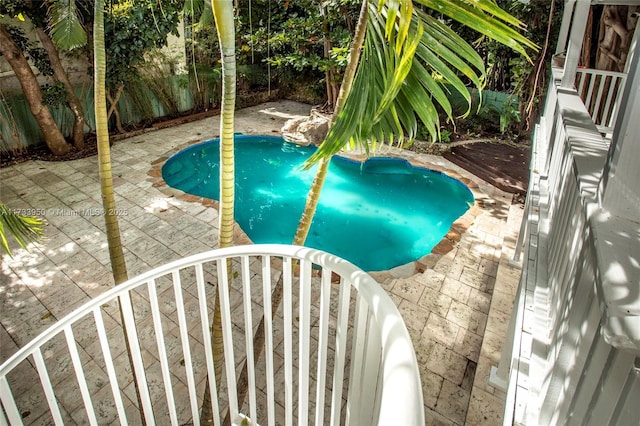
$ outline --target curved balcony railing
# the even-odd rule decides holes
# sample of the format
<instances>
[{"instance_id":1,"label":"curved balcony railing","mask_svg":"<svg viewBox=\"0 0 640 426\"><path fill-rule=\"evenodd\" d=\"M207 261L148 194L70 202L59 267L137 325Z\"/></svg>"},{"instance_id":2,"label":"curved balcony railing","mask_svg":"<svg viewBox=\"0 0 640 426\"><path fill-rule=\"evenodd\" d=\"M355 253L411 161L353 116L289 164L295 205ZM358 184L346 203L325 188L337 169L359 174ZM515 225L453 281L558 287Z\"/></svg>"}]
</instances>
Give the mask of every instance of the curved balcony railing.
<instances>
[{"instance_id":1,"label":"curved balcony railing","mask_svg":"<svg viewBox=\"0 0 640 426\"><path fill-rule=\"evenodd\" d=\"M383 289L370 276L344 260L318 250L286 245L251 245L211 251L164 265L117 286L69 314L16 353L0 367L0 424L173 424L224 424L225 418L236 424L290 424L424 425L421 383L414 350L401 316ZM214 319L216 287L219 291L224 357L213 351L211 333ZM254 335L264 332L264 343L254 349ZM272 297L281 289L282 303L272 305ZM243 383L247 384L246 398L238 398ZM203 401L208 392L211 396L209 405ZM206 410L214 414L202 418ZM246 360L246 374L241 373Z\"/></svg>"}]
</instances>

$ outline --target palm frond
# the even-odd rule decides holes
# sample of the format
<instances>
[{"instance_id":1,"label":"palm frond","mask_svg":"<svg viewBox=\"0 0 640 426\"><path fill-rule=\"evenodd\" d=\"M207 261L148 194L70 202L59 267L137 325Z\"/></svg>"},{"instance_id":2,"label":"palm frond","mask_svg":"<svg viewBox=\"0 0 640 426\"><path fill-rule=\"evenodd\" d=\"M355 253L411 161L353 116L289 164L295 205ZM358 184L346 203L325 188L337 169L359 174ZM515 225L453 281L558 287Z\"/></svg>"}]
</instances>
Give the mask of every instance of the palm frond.
<instances>
[{"instance_id":1,"label":"palm frond","mask_svg":"<svg viewBox=\"0 0 640 426\"><path fill-rule=\"evenodd\" d=\"M87 35L80 21L76 8L75 0L54 0L50 6L50 15L51 17L49 25L52 39L56 45L64 49L71 50L84 45L87 43Z\"/></svg>"},{"instance_id":2,"label":"palm frond","mask_svg":"<svg viewBox=\"0 0 640 426\"><path fill-rule=\"evenodd\" d=\"M539 47L523 35L517 31L526 28L523 23L499 7L491 0L414 0L419 3L448 17L460 23L513 49L529 59L526 48L536 49Z\"/></svg>"},{"instance_id":3,"label":"palm frond","mask_svg":"<svg viewBox=\"0 0 640 426\"><path fill-rule=\"evenodd\" d=\"M320 159L334 155L346 146L363 150L367 153L381 143L401 145L415 137L419 119L435 141L439 136L439 110L452 120L453 110L445 91L458 91L467 102L469 112L472 103L469 89L459 76L463 74L478 91L484 87L486 73L483 61L475 49L443 23L421 10L413 8L411 1L387 0L370 0L366 34L362 56L355 77L352 89L325 140L305 164L308 168ZM526 48L536 48L535 44L516 31L523 27L522 23L498 7L490 0L414 0L526 55Z\"/></svg>"},{"instance_id":4,"label":"palm frond","mask_svg":"<svg viewBox=\"0 0 640 426\"><path fill-rule=\"evenodd\" d=\"M196 17L200 16L203 10L204 6L205 0L186 0L184 4L183 11L186 14Z\"/></svg>"},{"instance_id":5,"label":"palm frond","mask_svg":"<svg viewBox=\"0 0 640 426\"><path fill-rule=\"evenodd\" d=\"M212 5L211 1L205 1L200 16L199 20L197 24L198 28L204 28L209 27L214 25L214 18Z\"/></svg>"},{"instance_id":6,"label":"palm frond","mask_svg":"<svg viewBox=\"0 0 640 426\"><path fill-rule=\"evenodd\" d=\"M11 234L19 245L23 248L27 250L27 245L32 242L36 242L42 238L44 232L42 219L34 216L25 216L16 213L3 203L0 203L0 244L6 253L11 257L11 252L7 238L7 234Z\"/></svg>"}]
</instances>

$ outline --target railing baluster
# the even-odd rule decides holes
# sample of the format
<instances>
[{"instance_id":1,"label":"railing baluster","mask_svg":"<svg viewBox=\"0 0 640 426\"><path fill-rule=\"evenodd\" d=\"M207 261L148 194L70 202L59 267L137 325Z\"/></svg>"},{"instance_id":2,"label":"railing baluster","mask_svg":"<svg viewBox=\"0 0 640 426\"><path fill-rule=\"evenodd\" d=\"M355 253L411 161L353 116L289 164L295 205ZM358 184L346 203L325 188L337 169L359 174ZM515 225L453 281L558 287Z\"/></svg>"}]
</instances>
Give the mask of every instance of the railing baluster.
<instances>
[{"instance_id":1,"label":"railing baluster","mask_svg":"<svg viewBox=\"0 0 640 426\"><path fill-rule=\"evenodd\" d=\"M285 425L291 426L293 422L292 416L293 410L293 371L292 363L293 359L292 339L292 326L293 322L292 313L292 261L290 257L283 258L283 286L284 284L283 301L284 333L284 357L285 379Z\"/></svg>"},{"instance_id":2,"label":"railing baluster","mask_svg":"<svg viewBox=\"0 0 640 426\"><path fill-rule=\"evenodd\" d=\"M346 352L346 346L348 330L348 321L349 305L351 286L341 277L339 295L339 311L336 326L336 344L334 364L332 394L331 425L340 425L340 420L342 401L342 393Z\"/></svg>"},{"instance_id":3,"label":"railing baluster","mask_svg":"<svg viewBox=\"0 0 640 426\"><path fill-rule=\"evenodd\" d=\"M381 360L381 346L380 331L376 327L375 320L371 314L371 310L367 309L366 326L366 340L364 346L366 349L364 355L362 373L362 388L361 405L358 420L359 423L373 423L376 415L373 409L377 396L377 384L384 381L378 378L376 372L380 370Z\"/></svg>"},{"instance_id":4,"label":"railing baluster","mask_svg":"<svg viewBox=\"0 0 640 426\"><path fill-rule=\"evenodd\" d=\"M23 425L21 414L16 404L9 385L7 380L5 376L0 376L0 400L11 425ZM4 420L4 413L1 417ZM1 415L2 410L0 410Z\"/></svg>"},{"instance_id":5,"label":"railing baluster","mask_svg":"<svg viewBox=\"0 0 640 426\"><path fill-rule=\"evenodd\" d=\"M221 425L217 389L217 379L215 375L215 371L213 353L209 338L211 333L209 317L203 267L202 263L198 263L195 267L197 287L199 305L202 331L207 369L209 388L211 399L214 425L217 426Z\"/></svg>"},{"instance_id":6,"label":"railing baluster","mask_svg":"<svg viewBox=\"0 0 640 426\"><path fill-rule=\"evenodd\" d=\"M614 111L610 108L613 106L613 102L617 101L618 97L616 96L614 101L614 92L617 96L618 91L622 90L622 88L619 84L620 79L619 77L611 76L611 83L607 94L603 112L601 122L596 122L596 125L610 126L613 122L614 115L613 112L610 116L610 111Z\"/></svg>"},{"instance_id":7,"label":"railing baluster","mask_svg":"<svg viewBox=\"0 0 640 426\"><path fill-rule=\"evenodd\" d=\"M136 380L143 412L147 425L154 426L155 422L152 405L150 398L144 365L141 354L133 310L129 290L119 295L119 302L123 313L125 332L129 343L130 355L133 365L134 380Z\"/></svg>"},{"instance_id":8,"label":"railing baluster","mask_svg":"<svg viewBox=\"0 0 640 426\"><path fill-rule=\"evenodd\" d=\"M328 344L329 314L331 291L331 279L332 271L329 269L322 269L319 322L318 341L317 379L316 396L316 406L315 425L324 425L324 411L326 388L325 390L326 382L327 352Z\"/></svg>"},{"instance_id":9,"label":"railing baluster","mask_svg":"<svg viewBox=\"0 0 640 426\"><path fill-rule=\"evenodd\" d=\"M597 93L595 101L593 108L592 117L595 124L604 123L604 116L601 115L601 105L602 97L604 89L607 85L607 81L610 77L602 75L600 79Z\"/></svg>"},{"instance_id":10,"label":"railing baluster","mask_svg":"<svg viewBox=\"0 0 640 426\"><path fill-rule=\"evenodd\" d=\"M8 426L7 420L5 416L5 414L3 410L0 410L0 426Z\"/></svg>"},{"instance_id":11,"label":"railing baluster","mask_svg":"<svg viewBox=\"0 0 640 426\"><path fill-rule=\"evenodd\" d=\"M299 375L298 386L298 425L308 425L309 380L310 337L311 281L311 263L305 259L300 262L300 277L299 284L300 288L299 295L299 350L298 363L299 367L298 371Z\"/></svg>"},{"instance_id":12,"label":"railing baluster","mask_svg":"<svg viewBox=\"0 0 640 426\"><path fill-rule=\"evenodd\" d=\"M51 414L56 425L62 425L64 424L50 379L40 348L37 348L33 355L39 377L50 409Z\"/></svg>"},{"instance_id":13,"label":"railing baluster","mask_svg":"<svg viewBox=\"0 0 640 426\"><path fill-rule=\"evenodd\" d=\"M591 116L593 116L593 93L596 81L597 80L597 76L592 73L589 73L589 82L587 94L584 101L586 107Z\"/></svg>"},{"instance_id":14,"label":"railing baluster","mask_svg":"<svg viewBox=\"0 0 640 426\"><path fill-rule=\"evenodd\" d=\"M247 256L241 257L242 278L245 328L245 346L248 377L249 402L250 416L252 422L257 422L256 401L255 366L253 352L254 354L253 339L253 331L252 308L250 275L249 260Z\"/></svg>"},{"instance_id":15,"label":"railing baluster","mask_svg":"<svg viewBox=\"0 0 640 426\"><path fill-rule=\"evenodd\" d=\"M265 363L267 378L267 412L268 424L274 425L276 421L275 390L275 385L274 381L275 375L273 367L273 314L271 311L271 256L262 256L262 301L264 312L264 334L265 338L264 343Z\"/></svg>"},{"instance_id":16,"label":"railing baluster","mask_svg":"<svg viewBox=\"0 0 640 426\"><path fill-rule=\"evenodd\" d=\"M615 96L612 102L611 101L612 107L611 112L608 120L606 123L608 127L612 127L616 119L618 111L621 105L620 104L622 96L624 91L624 87L626 82L626 75L622 74L624 75L618 76L618 85L615 91Z\"/></svg>"},{"instance_id":17,"label":"railing baluster","mask_svg":"<svg viewBox=\"0 0 640 426\"><path fill-rule=\"evenodd\" d=\"M218 289L220 301L220 306L215 309L221 309L221 316L223 332L223 341L227 384L228 390L229 408L230 418L233 423L238 415L238 400L236 382L235 363L232 334L232 328L230 306L228 273L227 272L227 263L232 261L226 258L217 260L218 282Z\"/></svg>"},{"instance_id":18,"label":"railing baluster","mask_svg":"<svg viewBox=\"0 0 640 426\"><path fill-rule=\"evenodd\" d=\"M582 95L584 92L584 88L588 80L590 82L591 78L591 74L584 70L578 70L577 75L579 81L576 85L577 89L577 93L582 97Z\"/></svg>"},{"instance_id":19,"label":"railing baluster","mask_svg":"<svg viewBox=\"0 0 640 426\"><path fill-rule=\"evenodd\" d=\"M122 426L126 426L128 424L124 404L119 386L116 372L107 336L101 309L98 305L93 310L96 326L106 368L117 412L120 423Z\"/></svg>"},{"instance_id":20,"label":"railing baluster","mask_svg":"<svg viewBox=\"0 0 640 426\"><path fill-rule=\"evenodd\" d=\"M164 386L171 424L175 426L178 424L177 413L173 391L169 365L166 352L166 348L161 320L161 316L157 298L157 293L155 280L151 279L147 284L150 300L151 310L159 357Z\"/></svg>"},{"instance_id":21,"label":"railing baluster","mask_svg":"<svg viewBox=\"0 0 640 426\"><path fill-rule=\"evenodd\" d=\"M89 422L92 425L98 425L90 394L84 373L78 350L76 344L71 325L68 325L64 330L65 337L76 376Z\"/></svg>"},{"instance_id":22,"label":"railing baluster","mask_svg":"<svg viewBox=\"0 0 640 426\"><path fill-rule=\"evenodd\" d=\"M189 392L190 402L193 420L194 424L200 424L199 411L200 409L198 401L193 370L189 340L189 333L187 325L182 292L181 280L179 270L173 270L172 276L176 306L182 346L184 358L185 370Z\"/></svg>"},{"instance_id":23,"label":"railing baluster","mask_svg":"<svg viewBox=\"0 0 640 426\"><path fill-rule=\"evenodd\" d=\"M353 334L352 341L350 365L347 412L345 424L351 424L352 416L355 414L354 418L359 419L358 415L361 409L364 373L363 369L364 365L364 357L368 322L367 319L368 310L365 302L359 294L357 294L353 328L359 331Z\"/></svg>"}]
</instances>

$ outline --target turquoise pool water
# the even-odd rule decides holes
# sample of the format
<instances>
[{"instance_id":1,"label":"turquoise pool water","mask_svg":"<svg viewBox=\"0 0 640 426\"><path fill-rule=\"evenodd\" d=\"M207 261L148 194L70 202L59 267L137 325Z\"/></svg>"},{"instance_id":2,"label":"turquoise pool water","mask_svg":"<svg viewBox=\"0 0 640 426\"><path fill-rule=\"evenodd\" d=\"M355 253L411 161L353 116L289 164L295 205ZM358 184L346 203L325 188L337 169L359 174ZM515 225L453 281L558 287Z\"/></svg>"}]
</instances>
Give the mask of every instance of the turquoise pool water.
<instances>
[{"instance_id":1,"label":"turquoise pool water","mask_svg":"<svg viewBox=\"0 0 640 426\"><path fill-rule=\"evenodd\" d=\"M383 157L374 157L362 163L339 157L333 157L306 245L328 251L349 260L366 271L386 270L415 260L429 253L448 231L452 223L468 209L474 200L468 188L459 181L437 172L412 166L406 160ZM307 193L316 169L305 171L299 167L316 148L287 143L281 137L237 135L235 141L236 199L235 212L237 221L254 243L291 243L304 206ZM187 193L219 200L219 140L212 140L186 148L169 158L163 166L162 175L168 185Z\"/></svg>"}]
</instances>

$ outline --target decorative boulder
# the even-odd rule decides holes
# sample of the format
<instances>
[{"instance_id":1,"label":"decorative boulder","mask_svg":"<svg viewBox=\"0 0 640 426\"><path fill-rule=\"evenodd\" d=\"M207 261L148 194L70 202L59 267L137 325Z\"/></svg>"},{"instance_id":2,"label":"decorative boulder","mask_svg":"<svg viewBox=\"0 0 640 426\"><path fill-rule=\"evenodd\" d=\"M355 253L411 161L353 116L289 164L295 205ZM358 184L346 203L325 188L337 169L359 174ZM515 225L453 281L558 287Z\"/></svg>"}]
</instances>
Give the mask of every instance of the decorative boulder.
<instances>
[{"instance_id":1,"label":"decorative boulder","mask_svg":"<svg viewBox=\"0 0 640 426\"><path fill-rule=\"evenodd\" d=\"M285 140L304 146L312 144L319 145L324 139L328 131L330 117L321 113L313 108L309 117L292 119L286 122L281 131Z\"/></svg>"}]
</instances>

